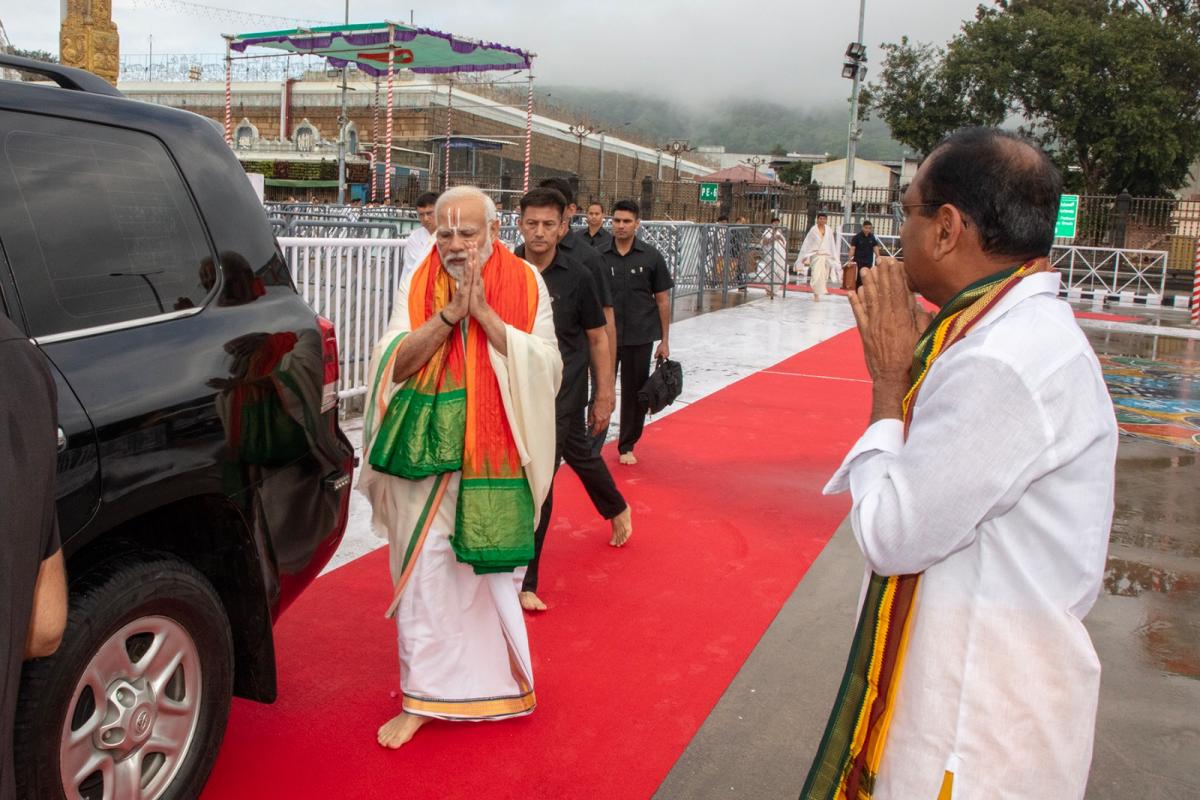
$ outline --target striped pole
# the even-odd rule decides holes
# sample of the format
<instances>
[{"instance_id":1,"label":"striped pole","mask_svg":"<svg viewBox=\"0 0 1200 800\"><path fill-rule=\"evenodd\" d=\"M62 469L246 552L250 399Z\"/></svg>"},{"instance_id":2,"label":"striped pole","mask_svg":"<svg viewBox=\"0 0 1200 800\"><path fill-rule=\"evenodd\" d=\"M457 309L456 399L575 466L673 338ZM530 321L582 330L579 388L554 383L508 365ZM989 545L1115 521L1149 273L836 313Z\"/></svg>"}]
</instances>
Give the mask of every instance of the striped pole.
<instances>
[{"instance_id":1,"label":"striped pole","mask_svg":"<svg viewBox=\"0 0 1200 800\"><path fill-rule=\"evenodd\" d=\"M227 144L232 146L233 142L232 123L232 71L231 38L226 35L226 52L225 65L226 69L225 80L225 100L224 117L225 139Z\"/></svg>"},{"instance_id":2,"label":"striped pole","mask_svg":"<svg viewBox=\"0 0 1200 800\"><path fill-rule=\"evenodd\" d=\"M388 57L386 119L386 141L384 184L384 204L390 204L391 198L392 156L393 130L393 91L394 69L394 50L392 46L392 39L393 35L391 26L389 26L389 46Z\"/></svg>"},{"instance_id":3,"label":"striped pole","mask_svg":"<svg viewBox=\"0 0 1200 800\"><path fill-rule=\"evenodd\" d=\"M1190 312L1191 322L1192 326L1200 326L1200 239L1197 239L1195 254L1194 271L1194 278Z\"/></svg>"},{"instance_id":4,"label":"striped pole","mask_svg":"<svg viewBox=\"0 0 1200 800\"><path fill-rule=\"evenodd\" d=\"M446 123L446 133L444 161L443 190L449 189L450 158L450 152L452 129L451 125L452 119L453 85L453 79L451 78L448 85L448 93Z\"/></svg>"},{"instance_id":5,"label":"striped pole","mask_svg":"<svg viewBox=\"0 0 1200 800\"><path fill-rule=\"evenodd\" d=\"M532 137L533 103L534 102L532 64L530 61L530 67L528 79L529 83L528 92L524 165L524 173L523 192L528 192L530 187L531 143Z\"/></svg>"},{"instance_id":6,"label":"striped pole","mask_svg":"<svg viewBox=\"0 0 1200 800\"><path fill-rule=\"evenodd\" d=\"M372 121L372 139L371 162L371 203L378 203L379 199L378 172L376 168L379 158L379 117L380 95L380 81L376 76L374 90L374 101Z\"/></svg>"}]
</instances>

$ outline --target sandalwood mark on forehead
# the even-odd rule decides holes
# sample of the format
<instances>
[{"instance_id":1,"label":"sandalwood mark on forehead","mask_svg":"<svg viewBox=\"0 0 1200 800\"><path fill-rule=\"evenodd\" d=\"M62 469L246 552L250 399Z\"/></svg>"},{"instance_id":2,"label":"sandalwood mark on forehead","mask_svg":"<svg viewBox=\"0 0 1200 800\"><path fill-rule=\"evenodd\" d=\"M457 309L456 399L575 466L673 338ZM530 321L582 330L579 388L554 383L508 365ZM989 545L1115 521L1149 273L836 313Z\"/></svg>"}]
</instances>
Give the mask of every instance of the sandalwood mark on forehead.
<instances>
[{"instance_id":1,"label":"sandalwood mark on forehead","mask_svg":"<svg viewBox=\"0 0 1200 800\"><path fill-rule=\"evenodd\" d=\"M438 234L452 236L457 235L465 238L475 235L481 227L468 219L464 229L461 205L446 208L438 222Z\"/></svg>"}]
</instances>

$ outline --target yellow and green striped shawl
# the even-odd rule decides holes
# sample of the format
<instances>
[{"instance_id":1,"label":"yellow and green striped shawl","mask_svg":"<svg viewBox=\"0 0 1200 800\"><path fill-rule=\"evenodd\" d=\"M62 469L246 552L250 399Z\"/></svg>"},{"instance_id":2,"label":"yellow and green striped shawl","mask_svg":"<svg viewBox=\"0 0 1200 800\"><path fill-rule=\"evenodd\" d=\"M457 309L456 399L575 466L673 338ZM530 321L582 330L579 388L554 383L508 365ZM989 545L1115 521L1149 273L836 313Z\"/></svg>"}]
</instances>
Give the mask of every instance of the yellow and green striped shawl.
<instances>
[{"instance_id":1,"label":"yellow and green striped shawl","mask_svg":"<svg viewBox=\"0 0 1200 800\"><path fill-rule=\"evenodd\" d=\"M801 793L801 800L870 800L882 758L907 648L908 635L911 628L920 575L882 576L872 573L846 666L843 679L822 740ZM902 404L906 436L917 394L934 361L959 340L1022 278L1049 267L1042 258L995 274L970 285L942 307L916 345L911 374L911 386Z\"/></svg>"}]
</instances>

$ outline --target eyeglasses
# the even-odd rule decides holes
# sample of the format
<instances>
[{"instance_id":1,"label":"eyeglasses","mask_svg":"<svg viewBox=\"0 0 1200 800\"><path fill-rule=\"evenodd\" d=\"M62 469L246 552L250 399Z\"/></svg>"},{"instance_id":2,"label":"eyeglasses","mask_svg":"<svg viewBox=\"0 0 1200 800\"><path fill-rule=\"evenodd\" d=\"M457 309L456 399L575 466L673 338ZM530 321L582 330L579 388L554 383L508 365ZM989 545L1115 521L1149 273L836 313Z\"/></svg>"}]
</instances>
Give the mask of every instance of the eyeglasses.
<instances>
[{"instance_id":1,"label":"eyeglasses","mask_svg":"<svg viewBox=\"0 0 1200 800\"><path fill-rule=\"evenodd\" d=\"M897 205L901 222L906 221L910 215L910 209L933 207L939 207L945 203L939 202L932 202L930 203L897 203Z\"/></svg>"},{"instance_id":2,"label":"eyeglasses","mask_svg":"<svg viewBox=\"0 0 1200 800\"><path fill-rule=\"evenodd\" d=\"M929 202L925 203L915 203L909 204L901 203L897 203L899 214L900 223L903 224L910 216L909 209L933 207L940 207L948 204L944 202ZM969 226L970 222L968 217L960 212L960 218L964 227Z\"/></svg>"}]
</instances>

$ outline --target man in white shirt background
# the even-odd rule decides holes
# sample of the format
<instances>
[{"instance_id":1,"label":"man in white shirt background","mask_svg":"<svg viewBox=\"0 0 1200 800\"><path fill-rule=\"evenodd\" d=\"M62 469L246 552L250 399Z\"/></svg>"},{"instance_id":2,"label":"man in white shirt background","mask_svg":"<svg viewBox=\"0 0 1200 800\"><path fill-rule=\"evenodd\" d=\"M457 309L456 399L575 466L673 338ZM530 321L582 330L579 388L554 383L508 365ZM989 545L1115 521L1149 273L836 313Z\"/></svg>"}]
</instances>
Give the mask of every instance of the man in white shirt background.
<instances>
[{"instance_id":1,"label":"man in white shirt background","mask_svg":"<svg viewBox=\"0 0 1200 800\"><path fill-rule=\"evenodd\" d=\"M1090 766L1100 679L1099 661L1082 621L1101 589L1113 506L1117 426L1097 359L1067 305L1057 298L1059 276L1047 269L1062 178L1044 153L1029 141L995 129L972 128L951 135L929 154L904 197L901 236L905 262L882 258L851 298L873 384L872 422L825 490L852 493L851 523L869 573L846 677L801 798L843 796L888 799L981 797L1082 799ZM915 303L910 287L942 308L931 322Z\"/></svg>"},{"instance_id":2,"label":"man in white shirt background","mask_svg":"<svg viewBox=\"0 0 1200 800\"><path fill-rule=\"evenodd\" d=\"M826 292L827 283L832 280L836 283L840 283L840 272L836 272L840 265L840 242L838 233L828 222L828 214L820 211L816 218L816 222L805 237L796 261L796 272L802 266L807 267L814 301L819 302Z\"/></svg>"},{"instance_id":3,"label":"man in white shirt background","mask_svg":"<svg viewBox=\"0 0 1200 800\"><path fill-rule=\"evenodd\" d=\"M439 194L432 192L426 192L417 197L416 204L420 226L414 229L409 235L404 248L404 256L402 277L406 276L416 269L429 253L433 245L433 234L436 228L434 209Z\"/></svg>"}]
</instances>

